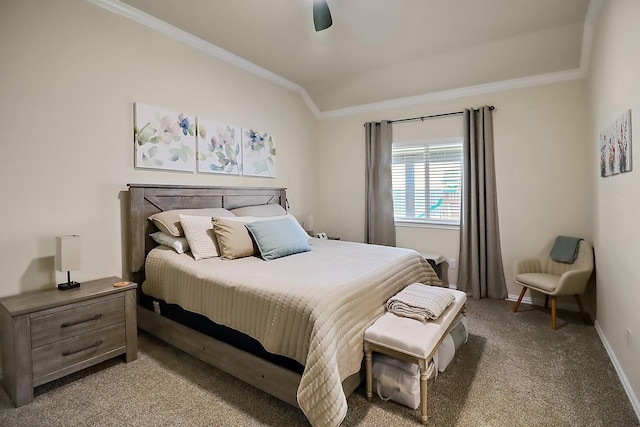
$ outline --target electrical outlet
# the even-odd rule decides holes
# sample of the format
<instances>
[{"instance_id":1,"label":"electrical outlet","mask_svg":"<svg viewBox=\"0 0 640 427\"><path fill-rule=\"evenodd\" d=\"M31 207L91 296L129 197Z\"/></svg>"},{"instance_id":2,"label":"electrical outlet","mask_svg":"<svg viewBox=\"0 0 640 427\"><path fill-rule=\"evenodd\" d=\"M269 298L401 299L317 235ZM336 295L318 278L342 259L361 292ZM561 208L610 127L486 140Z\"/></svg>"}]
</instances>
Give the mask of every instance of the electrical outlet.
<instances>
[{"instance_id":1,"label":"electrical outlet","mask_svg":"<svg viewBox=\"0 0 640 427\"><path fill-rule=\"evenodd\" d=\"M153 301L153 308L155 313L157 314L161 314L161 312L160 305L158 301Z\"/></svg>"},{"instance_id":2,"label":"electrical outlet","mask_svg":"<svg viewBox=\"0 0 640 427\"><path fill-rule=\"evenodd\" d=\"M629 350L632 350L632 333L631 329L627 329L627 335L626 333L627 342L627 346Z\"/></svg>"},{"instance_id":3,"label":"electrical outlet","mask_svg":"<svg viewBox=\"0 0 640 427\"><path fill-rule=\"evenodd\" d=\"M450 269L456 269L457 267L457 259L447 259L447 263L448 263Z\"/></svg>"}]
</instances>

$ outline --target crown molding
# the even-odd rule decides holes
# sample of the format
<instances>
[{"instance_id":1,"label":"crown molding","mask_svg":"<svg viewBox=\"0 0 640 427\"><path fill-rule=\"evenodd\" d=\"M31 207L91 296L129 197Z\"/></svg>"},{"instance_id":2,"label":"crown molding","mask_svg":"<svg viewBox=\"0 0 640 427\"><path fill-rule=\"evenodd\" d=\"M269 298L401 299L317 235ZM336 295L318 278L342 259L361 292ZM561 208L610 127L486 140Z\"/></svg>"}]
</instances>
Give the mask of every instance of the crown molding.
<instances>
[{"instance_id":1,"label":"crown molding","mask_svg":"<svg viewBox=\"0 0 640 427\"><path fill-rule=\"evenodd\" d=\"M448 100L471 96L498 92L507 90L520 89L578 79L585 77L584 71L579 68L569 70L502 81L437 92L385 101L340 109L321 112L318 118L335 118L376 111L380 111L395 108L399 108Z\"/></svg>"},{"instance_id":2,"label":"crown molding","mask_svg":"<svg viewBox=\"0 0 640 427\"><path fill-rule=\"evenodd\" d=\"M312 113L317 117L320 112L304 88L299 85L215 45L193 35L137 9L119 0L86 0L107 10L125 17L203 52L204 53L264 79L274 84L298 93Z\"/></svg>"},{"instance_id":3,"label":"crown molding","mask_svg":"<svg viewBox=\"0 0 640 427\"><path fill-rule=\"evenodd\" d=\"M319 112L318 119L345 117L357 114L430 103L476 95L486 94L508 90L521 89L579 79L587 77L589 68L593 39L593 31L604 0L590 0L583 27L580 63L578 68L562 71L491 83L438 92L434 92L416 96L402 98L340 109Z\"/></svg>"},{"instance_id":4,"label":"crown molding","mask_svg":"<svg viewBox=\"0 0 640 427\"><path fill-rule=\"evenodd\" d=\"M588 73L591 57L593 42L593 35L598 17L604 0L590 0L589 6L585 18L583 29L583 37L582 39L580 69L584 72L586 78Z\"/></svg>"},{"instance_id":5,"label":"crown molding","mask_svg":"<svg viewBox=\"0 0 640 427\"><path fill-rule=\"evenodd\" d=\"M319 119L337 118L371 112L437 102L471 96L549 84L578 79L585 78L588 72L594 28L603 0L591 0L584 22L580 66L575 69L461 88L430 93L374 103L326 111L320 111L305 89L299 85L251 62L139 10L119 0L85 0L91 3L137 22L207 54L266 80L274 84L298 93L314 116Z\"/></svg>"}]
</instances>

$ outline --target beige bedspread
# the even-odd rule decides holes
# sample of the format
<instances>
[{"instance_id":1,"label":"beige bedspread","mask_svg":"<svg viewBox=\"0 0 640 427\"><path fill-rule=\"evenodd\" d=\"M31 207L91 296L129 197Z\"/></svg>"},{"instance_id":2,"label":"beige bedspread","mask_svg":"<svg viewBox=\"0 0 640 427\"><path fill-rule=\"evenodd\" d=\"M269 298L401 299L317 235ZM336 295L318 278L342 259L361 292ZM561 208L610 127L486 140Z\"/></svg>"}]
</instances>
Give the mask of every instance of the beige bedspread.
<instances>
[{"instance_id":1,"label":"beige bedspread","mask_svg":"<svg viewBox=\"0 0 640 427\"><path fill-rule=\"evenodd\" d=\"M283 355L296 360L305 366L297 394L298 403L313 426L338 426L346 415L347 403L341 384L342 380L359 371L363 355L363 331L378 317L384 313L386 300L405 286L415 282L437 285L441 283L427 262L416 252L411 250L339 241L313 239L311 251L270 261L253 257L231 260L217 258L197 261L185 254L180 255L169 249L158 247L149 254L146 263L146 280L142 287L145 293L206 316L216 322L233 328L254 337L270 352Z\"/></svg>"}]
</instances>

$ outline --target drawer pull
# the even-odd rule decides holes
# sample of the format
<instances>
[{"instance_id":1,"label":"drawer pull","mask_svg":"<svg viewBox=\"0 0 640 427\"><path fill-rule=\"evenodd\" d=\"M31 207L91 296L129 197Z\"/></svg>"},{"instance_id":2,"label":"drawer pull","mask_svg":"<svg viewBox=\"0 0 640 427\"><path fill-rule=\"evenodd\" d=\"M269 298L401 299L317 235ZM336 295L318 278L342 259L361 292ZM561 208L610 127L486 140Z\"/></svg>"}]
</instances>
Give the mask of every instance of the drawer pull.
<instances>
[{"instance_id":1,"label":"drawer pull","mask_svg":"<svg viewBox=\"0 0 640 427\"><path fill-rule=\"evenodd\" d=\"M72 322L66 322L60 325L63 329L64 328L72 326L79 324L88 322L100 319L102 316L102 314L96 314L96 315L90 318L83 320L76 321Z\"/></svg>"},{"instance_id":2,"label":"drawer pull","mask_svg":"<svg viewBox=\"0 0 640 427\"><path fill-rule=\"evenodd\" d=\"M73 351L66 351L62 353L62 356L67 356L81 352L92 348L100 346L103 342L103 340L99 340L93 344L83 348Z\"/></svg>"}]
</instances>

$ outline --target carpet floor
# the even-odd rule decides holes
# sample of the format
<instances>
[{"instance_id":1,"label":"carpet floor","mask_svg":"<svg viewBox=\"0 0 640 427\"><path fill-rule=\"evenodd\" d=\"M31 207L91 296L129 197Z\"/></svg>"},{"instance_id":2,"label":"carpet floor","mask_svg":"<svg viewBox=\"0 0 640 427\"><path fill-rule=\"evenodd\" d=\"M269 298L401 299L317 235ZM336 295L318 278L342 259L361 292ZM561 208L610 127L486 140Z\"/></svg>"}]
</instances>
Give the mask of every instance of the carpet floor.
<instances>
[{"instance_id":1,"label":"carpet floor","mask_svg":"<svg viewBox=\"0 0 640 427\"><path fill-rule=\"evenodd\" d=\"M519 313L511 313L512 302L489 300L470 300L467 312L470 322L470 336L446 371L429 383L428 400L429 426L590 426L623 427L640 426L639 421L593 326L585 325L577 313L559 311L557 331L550 330L550 313L541 308L522 305ZM0 390L0 427L72 426L309 426L301 411L216 369L145 333L139 333L139 359L128 364L117 358L36 388L34 402L16 409L5 391ZM349 410L342 426L417 426L419 412L375 397L369 404L362 385L348 399Z\"/></svg>"}]
</instances>

